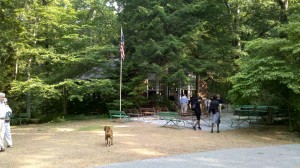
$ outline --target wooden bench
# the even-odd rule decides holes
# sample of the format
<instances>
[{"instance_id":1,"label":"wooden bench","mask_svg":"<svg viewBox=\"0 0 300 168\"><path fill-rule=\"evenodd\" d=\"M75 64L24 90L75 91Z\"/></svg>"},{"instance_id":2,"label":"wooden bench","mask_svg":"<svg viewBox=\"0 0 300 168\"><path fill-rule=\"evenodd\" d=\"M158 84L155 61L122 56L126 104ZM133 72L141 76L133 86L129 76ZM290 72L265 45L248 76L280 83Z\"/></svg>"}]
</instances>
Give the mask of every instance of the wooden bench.
<instances>
[{"instance_id":1,"label":"wooden bench","mask_svg":"<svg viewBox=\"0 0 300 168\"><path fill-rule=\"evenodd\" d=\"M189 109L188 109L186 113L182 113L180 112L181 119L184 123L185 125L185 123L190 124L193 126L194 126L195 122L197 119L194 111L193 111ZM211 120L210 115L206 115L202 113L200 117L200 123L202 123L204 122L205 123L208 125L206 126L211 126ZM201 121L204 121L202 122Z\"/></svg>"},{"instance_id":2,"label":"wooden bench","mask_svg":"<svg viewBox=\"0 0 300 168\"><path fill-rule=\"evenodd\" d=\"M127 115L131 117L137 117L138 120L144 119L142 118L143 114L137 109L126 109L124 110Z\"/></svg>"},{"instance_id":3,"label":"wooden bench","mask_svg":"<svg viewBox=\"0 0 300 168\"><path fill-rule=\"evenodd\" d=\"M177 126L178 127L179 127L178 123L183 121L180 118L180 116L178 112L160 112L158 113L159 119L164 120L167 122L161 127L167 126L170 122L173 125Z\"/></svg>"},{"instance_id":4,"label":"wooden bench","mask_svg":"<svg viewBox=\"0 0 300 168\"><path fill-rule=\"evenodd\" d=\"M115 119L119 118L120 119L127 119L129 122L129 118L131 118L123 111L113 110L109 110L110 119L112 120Z\"/></svg>"},{"instance_id":5,"label":"wooden bench","mask_svg":"<svg viewBox=\"0 0 300 168\"><path fill-rule=\"evenodd\" d=\"M195 112L189 109L188 109L186 113L181 113L180 111L179 115L180 113L180 118L184 123L185 125L185 123L190 124L193 126L196 119Z\"/></svg>"},{"instance_id":6,"label":"wooden bench","mask_svg":"<svg viewBox=\"0 0 300 168\"><path fill-rule=\"evenodd\" d=\"M166 107L157 107L155 108L157 113L160 112L168 112L170 110Z\"/></svg>"},{"instance_id":7,"label":"wooden bench","mask_svg":"<svg viewBox=\"0 0 300 168\"><path fill-rule=\"evenodd\" d=\"M155 108L140 108L140 113L141 113L146 116L147 115L154 115L156 113Z\"/></svg>"}]
</instances>

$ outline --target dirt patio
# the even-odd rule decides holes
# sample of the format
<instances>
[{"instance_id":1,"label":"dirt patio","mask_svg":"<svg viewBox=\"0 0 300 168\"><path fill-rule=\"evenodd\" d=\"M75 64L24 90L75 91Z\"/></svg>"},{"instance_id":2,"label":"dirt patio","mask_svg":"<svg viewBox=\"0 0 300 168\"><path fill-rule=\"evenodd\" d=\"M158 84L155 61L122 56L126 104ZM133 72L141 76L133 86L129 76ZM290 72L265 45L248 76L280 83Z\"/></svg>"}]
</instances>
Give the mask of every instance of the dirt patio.
<instances>
[{"instance_id":1,"label":"dirt patio","mask_svg":"<svg viewBox=\"0 0 300 168\"><path fill-rule=\"evenodd\" d=\"M165 128L158 125L141 122L112 122L108 120L91 120L87 121L77 121L31 125L13 126L12 129L14 148L9 148L4 152L0 153L0 161L1 167L10 168L89 168L112 163L146 159L179 154L213 150L234 148L267 146L274 145L300 143L299 134L287 132L287 128L280 126L275 126L264 128L245 128L223 131L218 134L216 133L212 134L207 131L195 131L190 128ZM105 147L104 140L104 133L103 128L106 124L112 126L114 133L114 145L110 147Z\"/></svg>"}]
</instances>

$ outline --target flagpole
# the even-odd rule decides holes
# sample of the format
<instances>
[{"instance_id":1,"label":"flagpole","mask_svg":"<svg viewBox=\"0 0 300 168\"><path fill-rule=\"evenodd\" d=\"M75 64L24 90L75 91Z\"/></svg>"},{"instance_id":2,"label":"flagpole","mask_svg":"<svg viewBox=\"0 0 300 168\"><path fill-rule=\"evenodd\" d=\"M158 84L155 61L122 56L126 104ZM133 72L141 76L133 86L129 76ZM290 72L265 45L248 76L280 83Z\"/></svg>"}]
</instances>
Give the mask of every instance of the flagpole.
<instances>
[{"instance_id":1,"label":"flagpole","mask_svg":"<svg viewBox=\"0 0 300 168\"><path fill-rule=\"evenodd\" d=\"M121 34L120 53L121 54L120 57L120 92L119 90L120 94L120 102L119 100L120 104L119 111L121 111L122 107L121 103L122 101L122 96L121 98L122 90L122 64L124 60L125 56L124 45L124 37L122 29L122 26L121 28Z\"/></svg>"},{"instance_id":2,"label":"flagpole","mask_svg":"<svg viewBox=\"0 0 300 168\"><path fill-rule=\"evenodd\" d=\"M120 94L120 104L119 111L121 111L121 100L122 96L121 98L122 84L122 62L123 62L121 57L120 62L120 92L119 90Z\"/></svg>"}]
</instances>

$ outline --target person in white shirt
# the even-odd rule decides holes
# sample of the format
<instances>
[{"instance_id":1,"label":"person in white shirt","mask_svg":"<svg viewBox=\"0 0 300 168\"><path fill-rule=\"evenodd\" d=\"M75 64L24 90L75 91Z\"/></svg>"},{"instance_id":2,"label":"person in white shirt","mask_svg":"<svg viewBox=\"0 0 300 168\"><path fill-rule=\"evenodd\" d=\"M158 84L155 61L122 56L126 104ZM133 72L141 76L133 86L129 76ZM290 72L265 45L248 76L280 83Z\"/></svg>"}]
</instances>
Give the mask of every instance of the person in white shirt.
<instances>
[{"instance_id":1,"label":"person in white shirt","mask_svg":"<svg viewBox=\"0 0 300 168\"><path fill-rule=\"evenodd\" d=\"M188 103L189 101L185 94L181 97L180 101L181 109L181 113L186 113L188 108Z\"/></svg>"},{"instance_id":2,"label":"person in white shirt","mask_svg":"<svg viewBox=\"0 0 300 168\"><path fill-rule=\"evenodd\" d=\"M10 125L10 119L12 114L12 110L11 109L7 103L7 99L5 98L4 97L4 102L6 106L7 110L5 119L5 129L4 140L6 141L8 149L9 148L13 148L12 139Z\"/></svg>"},{"instance_id":3,"label":"person in white shirt","mask_svg":"<svg viewBox=\"0 0 300 168\"><path fill-rule=\"evenodd\" d=\"M6 151L5 150L4 146L4 142L5 126L5 118L7 110L6 106L4 102L5 95L4 93L0 93L0 152Z\"/></svg>"}]
</instances>

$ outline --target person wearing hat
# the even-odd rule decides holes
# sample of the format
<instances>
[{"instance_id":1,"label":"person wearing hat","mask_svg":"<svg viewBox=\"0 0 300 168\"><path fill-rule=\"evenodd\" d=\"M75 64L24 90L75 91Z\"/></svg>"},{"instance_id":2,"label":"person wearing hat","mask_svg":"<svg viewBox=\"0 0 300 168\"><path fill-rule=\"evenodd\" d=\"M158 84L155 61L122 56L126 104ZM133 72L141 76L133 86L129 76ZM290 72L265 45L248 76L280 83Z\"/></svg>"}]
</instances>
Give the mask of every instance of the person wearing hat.
<instances>
[{"instance_id":1,"label":"person wearing hat","mask_svg":"<svg viewBox=\"0 0 300 168\"><path fill-rule=\"evenodd\" d=\"M12 141L11 131L10 126L10 119L12 114L12 110L11 109L7 103L7 99L5 98L4 97L4 102L6 106L6 109L7 113L6 111L5 121L4 126L5 124L5 129L4 140L6 141L8 149L9 148L13 148Z\"/></svg>"},{"instance_id":2,"label":"person wearing hat","mask_svg":"<svg viewBox=\"0 0 300 168\"><path fill-rule=\"evenodd\" d=\"M4 93L0 93L0 152L6 151L5 150L4 146L4 142L5 126L5 118L7 110L6 106L4 102L5 95Z\"/></svg>"}]
</instances>

